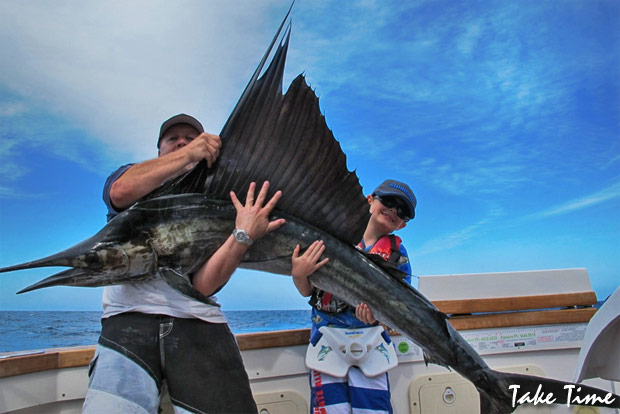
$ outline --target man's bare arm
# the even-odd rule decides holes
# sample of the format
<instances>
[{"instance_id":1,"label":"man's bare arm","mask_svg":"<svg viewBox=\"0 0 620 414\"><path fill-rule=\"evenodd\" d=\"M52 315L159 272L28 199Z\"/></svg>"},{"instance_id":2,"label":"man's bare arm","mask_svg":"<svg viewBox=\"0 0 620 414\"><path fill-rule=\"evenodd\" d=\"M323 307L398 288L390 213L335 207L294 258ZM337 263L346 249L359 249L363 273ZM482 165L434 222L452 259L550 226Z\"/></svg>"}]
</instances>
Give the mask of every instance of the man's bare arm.
<instances>
[{"instance_id":1,"label":"man's bare arm","mask_svg":"<svg viewBox=\"0 0 620 414\"><path fill-rule=\"evenodd\" d=\"M258 240L266 234L280 227L285 223L284 219L269 221L269 215L281 197L280 190L264 205L269 187L269 183L265 181L255 202L254 200L256 183L251 183L247 194L245 206L241 204L234 192L231 192L231 198L237 211L237 215L235 224L236 228L245 230L253 240ZM210 296L228 281L250 247L246 244L237 242L232 235L225 242L194 275L193 282L195 288L206 296Z\"/></svg>"},{"instance_id":2,"label":"man's bare arm","mask_svg":"<svg viewBox=\"0 0 620 414\"><path fill-rule=\"evenodd\" d=\"M206 133L202 133L181 149L141 163L133 165L114 182L110 189L110 199L114 207L119 211L129 207L169 179L174 177L188 170L201 160L206 158L209 168L217 158L221 144L219 136Z\"/></svg>"}]
</instances>

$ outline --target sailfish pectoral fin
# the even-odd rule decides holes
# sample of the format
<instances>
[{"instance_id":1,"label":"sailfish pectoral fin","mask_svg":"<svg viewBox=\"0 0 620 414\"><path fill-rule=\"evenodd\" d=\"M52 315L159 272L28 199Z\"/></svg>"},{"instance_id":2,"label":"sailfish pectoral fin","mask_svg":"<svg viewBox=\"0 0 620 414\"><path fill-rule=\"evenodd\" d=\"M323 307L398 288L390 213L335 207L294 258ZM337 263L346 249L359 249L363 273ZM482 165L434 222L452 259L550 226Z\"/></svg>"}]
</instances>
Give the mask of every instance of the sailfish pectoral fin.
<instances>
[{"instance_id":1,"label":"sailfish pectoral fin","mask_svg":"<svg viewBox=\"0 0 620 414\"><path fill-rule=\"evenodd\" d=\"M210 298L204 295L194 288L189 279L189 277L180 273L175 270L168 267L160 267L158 271L160 275L166 282L171 287L181 293L189 297L210 305L220 307L220 305Z\"/></svg>"}]
</instances>

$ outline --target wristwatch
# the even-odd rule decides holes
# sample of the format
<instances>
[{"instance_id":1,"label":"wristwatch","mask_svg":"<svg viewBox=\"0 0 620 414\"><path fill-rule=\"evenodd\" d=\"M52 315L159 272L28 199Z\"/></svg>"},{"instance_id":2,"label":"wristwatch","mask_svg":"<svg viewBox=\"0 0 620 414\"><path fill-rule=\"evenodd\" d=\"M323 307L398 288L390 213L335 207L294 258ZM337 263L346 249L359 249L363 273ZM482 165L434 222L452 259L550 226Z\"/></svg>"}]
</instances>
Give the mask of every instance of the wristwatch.
<instances>
[{"instance_id":1,"label":"wristwatch","mask_svg":"<svg viewBox=\"0 0 620 414\"><path fill-rule=\"evenodd\" d=\"M234 229L232 233L236 241L240 243L246 244L250 246L255 242L252 239L245 230L239 229Z\"/></svg>"}]
</instances>

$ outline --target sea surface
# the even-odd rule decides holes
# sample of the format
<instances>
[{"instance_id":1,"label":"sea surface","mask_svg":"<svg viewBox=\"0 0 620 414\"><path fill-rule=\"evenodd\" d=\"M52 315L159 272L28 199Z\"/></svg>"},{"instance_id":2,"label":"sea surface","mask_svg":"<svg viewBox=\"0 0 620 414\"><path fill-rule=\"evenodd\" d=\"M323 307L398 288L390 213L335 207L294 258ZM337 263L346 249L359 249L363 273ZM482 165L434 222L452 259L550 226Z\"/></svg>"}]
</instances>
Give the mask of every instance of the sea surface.
<instances>
[{"instance_id":1,"label":"sea surface","mask_svg":"<svg viewBox=\"0 0 620 414\"><path fill-rule=\"evenodd\" d=\"M0 311L0 353L14 351L36 350L50 348L89 345L96 344L101 328L100 321L101 311ZM306 328L310 328L310 310L254 310L250 311L225 311L231 330L235 333L245 333Z\"/></svg>"},{"instance_id":2,"label":"sea surface","mask_svg":"<svg viewBox=\"0 0 620 414\"><path fill-rule=\"evenodd\" d=\"M96 345L101 328L100 321L101 311L0 311L0 353L4 352L37 350L51 348L90 345ZM224 311L231 329L235 334L265 331L310 328L311 310L276 310ZM595 306L598 310L604 301L600 301Z\"/></svg>"}]
</instances>

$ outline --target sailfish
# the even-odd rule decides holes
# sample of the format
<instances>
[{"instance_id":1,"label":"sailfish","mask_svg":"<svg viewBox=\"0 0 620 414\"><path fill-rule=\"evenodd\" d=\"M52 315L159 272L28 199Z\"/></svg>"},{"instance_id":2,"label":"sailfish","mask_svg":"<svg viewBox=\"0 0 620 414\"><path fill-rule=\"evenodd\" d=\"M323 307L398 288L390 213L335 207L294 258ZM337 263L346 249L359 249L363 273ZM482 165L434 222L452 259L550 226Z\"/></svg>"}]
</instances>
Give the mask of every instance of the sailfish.
<instances>
[{"instance_id":1,"label":"sailfish","mask_svg":"<svg viewBox=\"0 0 620 414\"><path fill-rule=\"evenodd\" d=\"M249 249L240 266L278 274L290 274L292 252L296 245L308 246L315 240L323 240L331 260L308 279L316 287L330 292L354 307L363 301L370 306L375 317L411 339L423 349L426 361L453 369L472 382L479 392L481 413L508 413L515 410L510 386L518 385L520 394L535 394L539 387L557 397L556 403L567 404L566 382L531 376L498 372L489 368L482 358L452 326L447 317L416 289L402 281L386 263L353 247L361 238L369 217L368 206L356 173L348 170L345 155L321 113L317 97L301 74L293 80L286 93L282 93L283 74L290 37L290 8L221 132L222 148L217 161L210 169L204 161L185 174L164 184L118 215L92 237L63 251L41 259L0 269L4 272L38 267L61 266L70 268L23 289L20 293L51 286L98 286L137 282L159 277L183 294L206 303L215 303L192 287L191 276L223 243L233 230L236 212L228 197L231 189L243 199L251 181L269 181L272 189L281 190L283 194L271 219L285 218L287 224L261 238ZM592 396L591 405L620 408L620 397L589 386L573 384L581 390L572 396ZM263 71L273 51L269 66Z\"/></svg>"}]
</instances>

